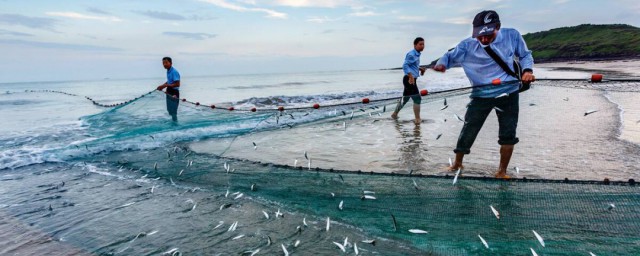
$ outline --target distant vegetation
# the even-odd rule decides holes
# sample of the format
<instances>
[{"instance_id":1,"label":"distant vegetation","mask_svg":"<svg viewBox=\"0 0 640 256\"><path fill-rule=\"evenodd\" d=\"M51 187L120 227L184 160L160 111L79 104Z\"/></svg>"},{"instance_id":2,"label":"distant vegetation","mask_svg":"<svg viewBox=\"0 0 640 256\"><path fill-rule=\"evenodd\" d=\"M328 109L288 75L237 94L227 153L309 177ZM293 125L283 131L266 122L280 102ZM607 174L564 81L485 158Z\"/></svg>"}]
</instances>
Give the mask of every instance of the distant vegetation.
<instances>
[{"instance_id":1,"label":"distant vegetation","mask_svg":"<svg viewBox=\"0 0 640 256\"><path fill-rule=\"evenodd\" d=\"M558 28L545 31L527 34L523 36L529 48L533 51L533 55L536 62L553 61L578 60L617 59L640 58L640 28L622 24L606 25L598 25L584 24L579 26Z\"/></svg>"},{"instance_id":2,"label":"distant vegetation","mask_svg":"<svg viewBox=\"0 0 640 256\"><path fill-rule=\"evenodd\" d=\"M528 47L532 52L536 63L560 61L591 60L632 59L640 59L640 28L624 24L602 25L583 24L578 26L570 27L563 27L535 33L531 33L523 35ZM438 58L430 63L422 66L431 67L436 64Z\"/></svg>"}]
</instances>

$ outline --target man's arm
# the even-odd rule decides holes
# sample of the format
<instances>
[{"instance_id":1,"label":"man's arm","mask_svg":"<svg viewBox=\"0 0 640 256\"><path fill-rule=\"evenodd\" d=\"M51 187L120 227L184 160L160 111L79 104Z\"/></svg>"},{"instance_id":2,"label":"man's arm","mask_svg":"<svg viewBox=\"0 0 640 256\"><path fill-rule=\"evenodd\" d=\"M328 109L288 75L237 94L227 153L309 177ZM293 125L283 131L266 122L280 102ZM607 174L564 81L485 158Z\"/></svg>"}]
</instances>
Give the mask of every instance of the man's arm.
<instances>
[{"instance_id":1,"label":"man's arm","mask_svg":"<svg viewBox=\"0 0 640 256\"><path fill-rule=\"evenodd\" d=\"M441 57L433 68L436 71L441 72L445 72L448 68L453 66L458 65L463 62L466 52L466 46L464 41L459 43L456 47L451 49Z\"/></svg>"},{"instance_id":2,"label":"man's arm","mask_svg":"<svg viewBox=\"0 0 640 256\"><path fill-rule=\"evenodd\" d=\"M523 38L518 31L515 31L517 36L516 37L516 45L515 52L519 59L521 65L523 69L523 72L521 80L525 83L529 83L535 81L535 77L533 74L533 67L534 61L532 56L532 52L529 50Z\"/></svg>"}]
</instances>

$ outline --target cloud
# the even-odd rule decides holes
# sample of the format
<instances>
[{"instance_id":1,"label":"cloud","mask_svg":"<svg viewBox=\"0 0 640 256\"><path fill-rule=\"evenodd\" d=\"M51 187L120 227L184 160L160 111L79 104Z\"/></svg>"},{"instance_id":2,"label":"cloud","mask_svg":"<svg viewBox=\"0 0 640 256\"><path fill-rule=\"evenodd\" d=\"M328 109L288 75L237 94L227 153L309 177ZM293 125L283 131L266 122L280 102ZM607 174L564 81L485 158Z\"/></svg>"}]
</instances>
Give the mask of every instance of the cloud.
<instances>
[{"instance_id":1,"label":"cloud","mask_svg":"<svg viewBox=\"0 0 640 256\"><path fill-rule=\"evenodd\" d=\"M340 19L333 19L326 16L322 17L311 17L306 20L309 22L318 23L320 24L328 22L336 21Z\"/></svg>"},{"instance_id":2,"label":"cloud","mask_svg":"<svg viewBox=\"0 0 640 256\"><path fill-rule=\"evenodd\" d=\"M331 8L335 8L341 6L345 6L353 8L361 8L363 5L358 2L360 1L348 0L321 0L323 1L315 0L272 0L273 4L276 5L292 7L314 7Z\"/></svg>"},{"instance_id":3,"label":"cloud","mask_svg":"<svg viewBox=\"0 0 640 256\"><path fill-rule=\"evenodd\" d=\"M92 13L104 15L110 15L112 14L108 12L98 8L94 8L90 7L91 8L87 8L87 11Z\"/></svg>"},{"instance_id":4,"label":"cloud","mask_svg":"<svg viewBox=\"0 0 640 256\"><path fill-rule=\"evenodd\" d=\"M29 37L34 35L26 33L12 31L1 29L0 30L0 35L5 35L18 36Z\"/></svg>"},{"instance_id":5,"label":"cloud","mask_svg":"<svg viewBox=\"0 0 640 256\"><path fill-rule=\"evenodd\" d=\"M44 14L51 16L61 17L75 19L96 20L105 21L118 22L122 21L120 18L112 16L95 16L89 15L73 12L47 12Z\"/></svg>"},{"instance_id":6,"label":"cloud","mask_svg":"<svg viewBox=\"0 0 640 256\"><path fill-rule=\"evenodd\" d=\"M167 32L163 32L163 35L177 37L179 37L187 39L199 40L203 40L216 37L217 36L216 34L198 33L178 32L173 32L169 31Z\"/></svg>"},{"instance_id":7,"label":"cloud","mask_svg":"<svg viewBox=\"0 0 640 256\"><path fill-rule=\"evenodd\" d=\"M381 15L372 11L358 11L349 14L350 16L361 17L368 17Z\"/></svg>"},{"instance_id":8,"label":"cloud","mask_svg":"<svg viewBox=\"0 0 640 256\"><path fill-rule=\"evenodd\" d=\"M235 11L242 12L262 12L267 14L267 17L272 18L287 19L287 14L268 9L260 8L246 7L239 5L227 2L226 0L200 0L201 2L205 2L223 8Z\"/></svg>"},{"instance_id":9,"label":"cloud","mask_svg":"<svg viewBox=\"0 0 640 256\"><path fill-rule=\"evenodd\" d=\"M157 11L134 11L134 13L135 13L152 18L156 19L165 20L186 20L186 17L182 16L182 15L165 12Z\"/></svg>"},{"instance_id":10,"label":"cloud","mask_svg":"<svg viewBox=\"0 0 640 256\"><path fill-rule=\"evenodd\" d=\"M427 21L427 20L426 16L408 16L400 15L402 16L397 16L397 19L402 21L415 22L420 22Z\"/></svg>"},{"instance_id":11,"label":"cloud","mask_svg":"<svg viewBox=\"0 0 640 256\"><path fill-rule=\"evenodd\" d=\"M58 21L54 19L50 18L30 17L18 14L0 14L0 24L19 25L31 28L38 29L42 29L46 30L55 31L54 27Z\"/></svg>"},{"instance_id":12,"label":"cloud","mask_svg":"<svg viewBox=\"0 0 640 256\"><path fill-rule=\"evenodd\" d=\"M57 49L71 50L86 51L93 51L114 52L123 51L119 48L90 45L74 44L59 43L45 42L32 41L22 40L0 40L0 44L6 44L26 46L34 47L38 48Z\"/></svg>"}]
</instances>

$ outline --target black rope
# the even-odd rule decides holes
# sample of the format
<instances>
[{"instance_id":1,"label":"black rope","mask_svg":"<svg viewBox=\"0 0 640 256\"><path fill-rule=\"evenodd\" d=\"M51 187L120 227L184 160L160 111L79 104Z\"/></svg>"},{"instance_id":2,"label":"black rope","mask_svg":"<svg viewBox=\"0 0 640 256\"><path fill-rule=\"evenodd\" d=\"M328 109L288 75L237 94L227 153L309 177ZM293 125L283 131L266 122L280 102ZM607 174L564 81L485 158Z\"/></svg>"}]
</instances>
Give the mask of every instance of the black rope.
<instances>
[{"instance_id":1,"label":"black rope","mask_svg":"<svg viewBox=\"0 0 640 256\"><path fill-rule=\"evenodd\" d=\"M537 81L544 82L556 81L559 82L581 82L586 83L582 86L564 86L545 84L540 84L536 83L531 85L536 85L562 87L581 89L600 90L608 90L605 88L596 88L593 86L606 86L612 83L640 83L640 79L608 79L597 82L586 79L543 78L535 80ZM193 102L183 98L178 100L191 104L197 107L201 106L210 108L211 110L226 111L251 112L272 112L290 110L313 110L314 106L306 107L298 107L286 108L282 107L274 108L267 108L237 109L233 107L219 108L212 104L208 106L203 105L198 102ZM122 106L130 103L155 92L156 89L129 100L112 104L107 104L101 103L88 96L83 96L67 92L52 90L25 90L25 92L43 92L64 94L69 96L82 97L92 102L94 105L107 108ZM371 103L377 103L387 101L397 101L406 96L393 97L369 100L366 102L361 101L357 102L351 102L321 106L321 108L340 107L358 105L365 105ZM469 86L432 92L428 92L426 96L467 91L476 88L480 88L497 85L491 84L484 84L486 85ZM621 92L640 92L640 88L625 90L615 90ZM169 95L165 91L160 92ZM420 94L408 95L413 96Z\"/></svg>"}]
</instances>

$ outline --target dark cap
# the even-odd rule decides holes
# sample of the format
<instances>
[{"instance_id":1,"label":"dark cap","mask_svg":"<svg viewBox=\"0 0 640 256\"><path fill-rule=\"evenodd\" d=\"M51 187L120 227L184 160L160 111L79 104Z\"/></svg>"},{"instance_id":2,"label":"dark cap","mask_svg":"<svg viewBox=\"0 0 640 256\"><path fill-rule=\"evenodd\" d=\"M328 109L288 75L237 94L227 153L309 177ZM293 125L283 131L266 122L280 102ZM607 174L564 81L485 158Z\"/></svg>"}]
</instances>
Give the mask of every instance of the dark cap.
<instances>
[{"instance_id":1,"label":"dark cap","mask_svg":"<svg viewBox=\"0 0 640 256\"><path fill-rule=\"evenodd\" d=\"M481 12L476 15L473 21L473 30L472 37L475 38L479 36L487 35L492 34L495 30L500 24L499 15L495 11L491 10L486 10Z\"/></svg>"}]
</instances>

